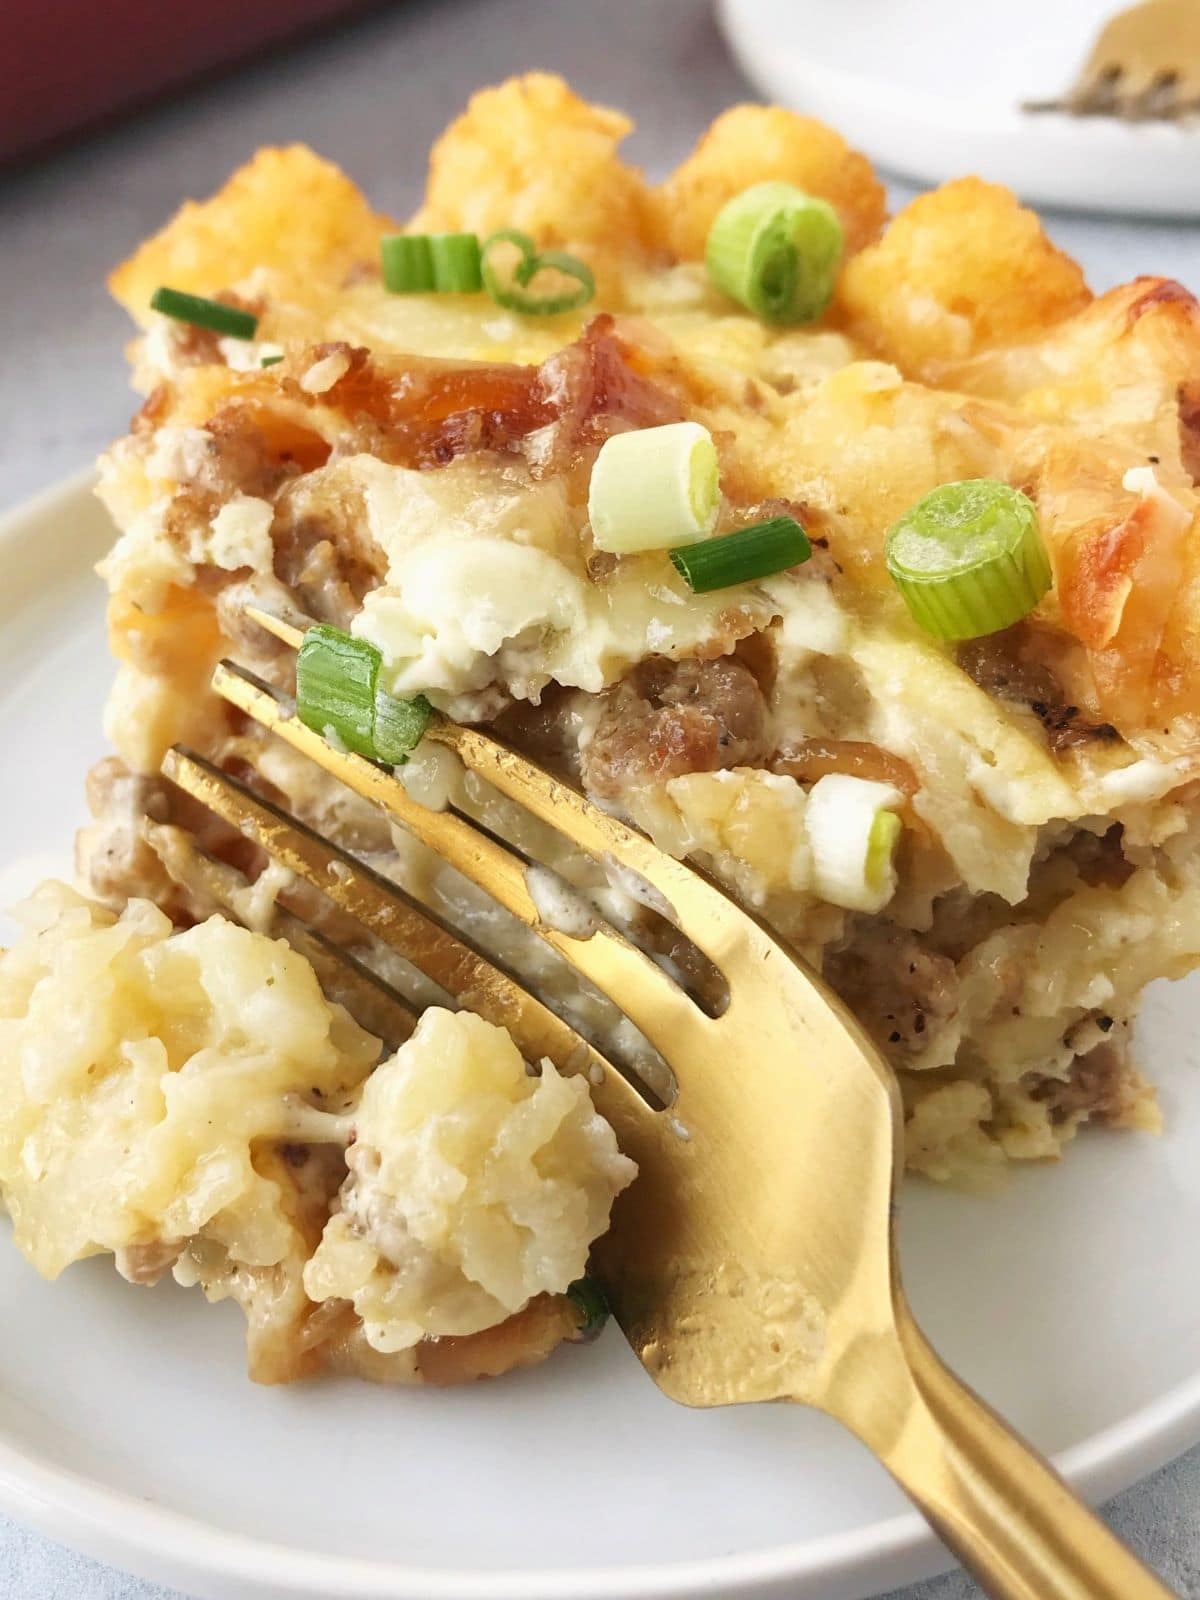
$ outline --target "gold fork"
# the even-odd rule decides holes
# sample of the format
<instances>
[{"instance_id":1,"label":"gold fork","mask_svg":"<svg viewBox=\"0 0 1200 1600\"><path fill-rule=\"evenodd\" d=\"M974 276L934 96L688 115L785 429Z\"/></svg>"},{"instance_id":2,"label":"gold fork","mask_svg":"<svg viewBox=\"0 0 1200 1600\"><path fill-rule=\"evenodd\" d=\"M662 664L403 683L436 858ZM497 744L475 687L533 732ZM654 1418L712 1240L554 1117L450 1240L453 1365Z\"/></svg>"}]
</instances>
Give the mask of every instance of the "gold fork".
<instances>
[{"instance_id":1,"label":"gold fork","mask_svg":"<svg viewBox=\"0 0 1200 1600\"><path fill-rule=\"evenodd\" d=\"M1065 111L1074 115L1108 115L1130 120L1176 120L1200 110L1200 0L1142 0L1114 15L1100 32L1079 75L1063 96L1055 100L1026 102L1022 108L1029 111Z\"/></svg>"},{"instance_id":2,"label":"gold fork","mask_svg":"<svg viewBox=\"0 0 1200 1600\"><path fill-rule=\"evenodd\" d=\"M218 693L414 834L536 933L622 1010L674 1069L678 1091L665 1108L535 997L389 881L192 753L177 747L165 758L164 773L404 956L460 1002L508 1028L527 1057L587 1072L595 1101L640 1169L594 1253L594 1267L629 1343L658 1386L675 1401L699 1407L772 1400L805 1402L838 1418L870 1448L989 1594L1012 1600L1161 1600L1170 1593L1038 1457L939 1361L910 1314L901 1286L893 1235L902 1120L895 1078L856 1021L821 981L710 881L490 736L436 717L425 737L451 749L468 769L595 858L637 877L647 896L725 976L730 1000L719 1016L703 1011L649 956L603 922L584 937L543 921L527 878L531 863L494 834L457 812L427 810L387 771L330 745L295 718L292 701L228 661L212 680ZM404 1035L403 1001L360 967L347 980L374 986L376 1003L401 1009L393 1032ZM303 633L277 618L249 613L277 637L297 648Z\"/></svg>"}]
</instances>

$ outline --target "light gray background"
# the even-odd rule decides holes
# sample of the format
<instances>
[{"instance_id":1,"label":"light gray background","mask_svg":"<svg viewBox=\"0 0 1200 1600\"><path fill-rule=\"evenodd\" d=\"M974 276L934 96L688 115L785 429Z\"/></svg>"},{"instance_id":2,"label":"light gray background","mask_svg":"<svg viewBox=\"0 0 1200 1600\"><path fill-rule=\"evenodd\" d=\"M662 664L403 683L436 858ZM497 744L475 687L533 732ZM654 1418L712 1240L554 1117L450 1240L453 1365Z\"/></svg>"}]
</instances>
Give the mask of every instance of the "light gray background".
<instances>
[{"instance_id":1,"label":"light gray background","mask_svg":"<svg viewBox=\"0 0 1200 1600\"><path fill-rule=\"evenodd\" d=\"M432 0L388 8L254 67L240 70L2 179L0 203L0 504L6 507L84 465L124 427L134 403L125 383L121 351L129 326L103 292L104 273L187 197L207 195L260 144L302 139L346 167L381 209L402 215L418 201L428 145L476 86L536 65L563 72L584 94L629 110L639 121L628 152L653 174L673 166L719 110L753 94L721 43L704 0ZM1107 1512L1122 1535L1184 1596L1200 1598L1200 1450L1115 1501ZM1200 230L1184 225L1059 216L1050 229L1084 264L1096 289L1143 272L1174 274L1200 289ZM0 1600L173 1600L168 1592L84 1560L0 1518ZM957 1573L890 1600L963 1600L979 1591ZM896 182L892 200L901 203L913 191Z\"/></svg>"}]
</instances>

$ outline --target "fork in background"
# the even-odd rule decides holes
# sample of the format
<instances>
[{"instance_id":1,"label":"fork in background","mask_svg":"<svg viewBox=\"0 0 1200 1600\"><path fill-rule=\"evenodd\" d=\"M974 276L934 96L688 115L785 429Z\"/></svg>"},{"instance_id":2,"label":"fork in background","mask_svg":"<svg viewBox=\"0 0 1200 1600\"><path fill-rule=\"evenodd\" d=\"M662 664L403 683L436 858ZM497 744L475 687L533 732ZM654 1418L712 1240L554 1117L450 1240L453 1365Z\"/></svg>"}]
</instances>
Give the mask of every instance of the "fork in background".
<instances>
[{"instance_id":1,"label":"fork in background","mask_svg":"<svg viewBox=\"0 0 1200 1600\"><path fill-rule=\"evenodd\" d=\"M1200 110L1200 0L1143 0L1113 16L1100 32L1079 75L1061 98L1023 103L1022 109L1033 112L1062 111L1079 116L1110 116L1132 121L1179 120Z\"/></svg>"},{"instance_id":2,"label":"fork in background","mask_svg":"<svg viewBox=\"0 0 1200 1600\"><path fill-rule=\"evenodd\" d=\"M212 680L219 694L394 819L492 896L617 1005L674 1069L678 1092L665 1107L537 999L392 883L181 747L168 753L163 772L406 958L458 1001L508 1029L527 1058L587 1072L595 1102L640 1173L614 1206L610 1230L594 1247L593 1266L632 1349L663 1392L689 1407L794 1399L836 1416L872 1450L988 1593L1006 1600L1163 1600L1170 1593L1073 1494L1057 1475L938 1360L911 1315L901 1287L892 1226L901 1169L902 1115L894 1076L856 1021L825 986L712 882L481 731L435 719L424 737L446 746L474 773L593 857L636 877L683 935L725 976L730 1002L719 1016L703 1010L650 957L607 924L574 933L544 921L526 875L533 863L465 814L427 810L389 772L331 746L296 719L290 700L226 661ZM403 1031L406 1003L364 968L348 966L343 983L369 986L366 999ZM294 648L304 635L280 620L252 610L249 615ZM320 959L338 961L334 945L319 941Z\"/></svg>"}]
</instances>

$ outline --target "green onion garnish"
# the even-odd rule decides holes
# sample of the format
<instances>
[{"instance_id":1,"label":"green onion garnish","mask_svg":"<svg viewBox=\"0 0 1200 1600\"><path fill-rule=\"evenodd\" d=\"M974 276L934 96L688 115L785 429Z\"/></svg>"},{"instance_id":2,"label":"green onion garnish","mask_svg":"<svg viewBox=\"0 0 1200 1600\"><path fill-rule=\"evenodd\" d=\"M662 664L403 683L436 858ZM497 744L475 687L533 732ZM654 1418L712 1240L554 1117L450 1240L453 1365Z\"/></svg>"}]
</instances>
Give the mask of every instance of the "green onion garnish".
<instances>
[{"instance_id":1,"label":"green onion garnish","mask_svg":"<svg viewBox=\"0 0 1200 1600\"><path fill-rule=\"evenodd\" d=\"M307 726L369 760L374 758L375 696L382 655L375 647L328 625L317 625L307 629L297 658L297 714Z\"/></svg>"},{"instance_id":2,"label":"green onion garnish","mask_svg":"<svg viewBox=\"0 0 1200 1600\"><path fill-rule=\"evenodd\" d=\"M890 870L903 827L901 819L893 810L878 810L868 834L864 874L867 885L874 890L883 885Z\"/></svg>"},{"instance_id":3,"label":"green onion garnish","mask_svg":"<svg viewBox=\"0 0 1200 1600\"><path fill-rule=\"evenodd\" d=\"M533 315L551 315L580 307L595 295L595 281L590 268L582 261L567 253L555 251L538 253L532 237L516 229L502 229L492 234L482 245L482 283L491 298L507 309ZM518 253L515 261L503 275L492 259L496 245L513 245ZM548 276L539 292L532 283L544 273Z\"/></svg>"},{"instance_id":4,"label":"green onion garnish","mask_svg":"<svg viewBox=\"0 0 1200 1600\"><path fill-rule=\"evenodd\" d=\"M814 784L808 794L803 821L811 852L813 884L818 895L829 903L864 912L878 912L889 902L897 889L896 852L903 826L894 809L904 801L901 792L891 785L842 773L827 773Z\"/></svg>"},{"instance_id":5,"label":"green onion garnish","mask_svg":"<svg viewBox=\"0 0 1200 1600\"><path fill-rule=\"evenodd\" d=\"M432 709L422 695L410 701L398 699L377 688L383 658L376 646L322 623L307 629L298 655L296 670L296 708L301 721L325 738L365 758L394 766L403 764L427 728Z\"/></svg>"},{"instance_id":6,"label":"green onion garnish","mask_svg":"<svg viewBox=\"0 0 1200 1600\"><path fill-rule=\"evenodd\" d=\"M381 241L382 270L385 286L391 293L475 293L482 288L479 241L475 233L446 233L442 234L401 234L386 236Z\"/></svg>"},{"instance_id":7,"label":"green onion garnish","mask_svg":"<svg viewBox=\"0 0 1200 1600\"><path fill-rule=\"evenodd\" d=\"M266 368L282 362L284 358L282 354L268 354L261 358L260 367Z\"/></svg>"},{"instance_id":8,"label":"green onion garnish","mask_svg":"<svg viewBox=\"0 0 1200 1600\"><path fill-rule=\"evenodd\" d=\"M381 239L382 272L386 288L392 293L472 293L484 288L499 305L529 314L549 315L580 306L592 298L596 288L590 268L575 257L555 250L538 254L533 239L518 230L506 229L493 234L481 247L476 234L396 234ZM516 247L519 256L506 275L487 259L494 245L507 243ZM540 292L531 287L533 278L547 274Z\"/></svg>"},{"instance_id":9,"label":"green onion garnish","mask_svg":"<svg viewBox=\"0 0 1200 1600\"><path fill-rule=\"evenodd\" d=\"M670 550L670 559L695 593L703 593L757 580L807 561L811 554L811 547L803 528L790 516L780 516L738 529L726 535Z\"/></svg>"},{"instance_id":10,"label":"green onion garnish","mask_svg":"<svg viewBox=\"0 0 1200 1600\"><path fill-rule=\"evenodd\" d=\"M844 244L843 228L833 207L785 182L769 181L751 186L728 202L717 215L707 239L706 264L709 277L718 288L762 318L775 323L803 323L819 317L832 295Z\"/></svg>"},{"instance_id":11,"label":"green onion garnish","mask_svg":"<svg viewBox=\"0 0 1200 1600\"><path fill-rule=\"evenodd\" d=\"M477 293L482 287L480 243L475 233L447 233L428 236L436 291L445 293Z\"/></svg>"},{"instance_id":12,"label":"green onion garnish","mask_svg":"<svg viewBox=\"0 0 1200 1600\"><path fill-rule=\"evenodd\" d=\"M603 443L593 467L589 487L588 511L593 540L598 549L618 554L666 548L705 538L716 522L719 497L719 464L711 433L697 422L685 421L614 434Z\"/></svg>"},{"instance_id":13,"label":"green onion garnish","mask_svg":"<svg viewBox=\"0 0 1200 1600\"><path fill-rule=\"evenodd\" d=\"M1001 630L1030 613L1053 584L1052 570L1041 536L1038 514L1033 502L1022 492L996 480L980 479L942 485L924 497L893 525L884 544L887 567L916 622L935 638L948 641L975 638Z\"/></svg>"},{"instance_id":14,"label":"green onion garnish","mask_svg":"<svg viewBox=\"0 0 1200 1600\"><path fill-rule=\"evenodd\" d=\"M410 700L397 698L383 691L376 692L373 736L375 759L391 766L403 765L426 731L432 714L432 706L422 694Z\"/></svg>"},{"instance_id":15,"label":"green onion garnish","mask_svg":"<svg viewBox=\"0 0 1200 1600\"><path fill-rule=\"evenodd\" d=\"M594 1338L601 1332L610 1315L607 1301L599 1285L590 1277L586 1276L575 1281L568 1287L566 1294L580 1314L580 1337L584 1339Z\"/></svg>"},{"instance_id":16,"label":"green onion garnish","mask_svg":"<svg viewBox=\"0 0 1200 1600\"><path fill-rule=\"evenodd\" d=\"M151 309L177 320L211 330L225 336L247 340L255 336L259 318L250 313L214 300L165 287L158 287L151 299Z\"/></svg>"},{"instance_id":17,"label":"green onion garnish","mask_svg":"<svg viewBox=\"0 0 1200 1600\"><path fill-rule=\"evenodd\" d=\"M432 256L428 235L399 235L385 236L381 241L381 260L383 280L387 291L394 293L417 293L432 292L435 288Z\"/></svg>"}]
</instances>

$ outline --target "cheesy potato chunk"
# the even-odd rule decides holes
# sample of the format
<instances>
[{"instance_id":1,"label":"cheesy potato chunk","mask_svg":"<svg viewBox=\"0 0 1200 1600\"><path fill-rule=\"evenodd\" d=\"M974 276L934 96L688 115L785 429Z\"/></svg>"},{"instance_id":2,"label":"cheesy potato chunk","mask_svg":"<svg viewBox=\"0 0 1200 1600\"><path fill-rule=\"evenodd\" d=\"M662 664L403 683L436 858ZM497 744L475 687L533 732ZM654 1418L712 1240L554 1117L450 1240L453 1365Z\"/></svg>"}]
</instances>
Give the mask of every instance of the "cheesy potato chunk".
<instances>
[{"instance_id":1,"label":"cheesy potato chunk","mask_svg":"<svg viewBox=\"0 0 1200 1600\"><path fill-rule=\"evenodd\" d=\"M297 1097L317 1094L334 1101L360 1083L378 1055L378 1043L323 997L309 964L287 946L217 918L179 934L149 901L132 900L119 917L59 884L48 884L21 909L26 935L0 959L0 1186L21 1250L48 1277L92 1253L160 1250L168 1262L196 1235L218 1238L232 1259L251 1267L271 1266L288 1254L292 1225L277 1184L257 1170L255 1152L267 1142L287 1140Z\"/></svg>"},{"instance_id":2,"label":"cheesy potato chunk","mask_svg":"<svg viewBox=\"0 0 1200 1600\"><path fill-rule=\"evenodd\" d=\"M618 1151L612 1128L593 1110L584 1078L560 1076L548 1060L532 1076L508 1034L477 1016L435 1008L426 1012L411 1039L366 1082L356 1113L340 1212L331 1218L305 1274L305 1287L313 1300L350 1299L375 1350L402 1351L428 1336L472 1334L522 1310L537 1294L559 1292L584 1273L589 1246L607 1227L612 1200L634 1178L635 1165Z\"/></svg>"},{"instance_id":3,"label":"cheesy potato chunk","mask_svg":"<svg viewBox=\"0 0 1200 1600\"><path fill-rule=\"evenodd\" d=\"M322 994L310 964L286 945L217 917L181 933L147 900L132 900L119 916L52 882L20 908L26 934L0 961L0 1189L20 1250L48 1278L88 1255L109 1252L124 1275L145 1284L173 1266L178 1281L241 1301L250 1319L252 1372L268 1382L328 1363L394 1382L420 1379L415 1346L432 1335L479 1335L531 1307L498 1360L495 1339L456 1357L459 1378L529 1360L524 1340L535 1336L542 1356L574 1328L551 1302L585 1271L589 1245L607 1226L611 1201L636 1172L593 1107L585 1079L560 1077L548 1062L532 1077L507 1034L472 1015L430 1010L401 1052L373 1071L380 1044ZM339 1314L322 1325L317 1307L329 1300L352 1302L357 1318ZM363 1339L375 1353L406 1355L390 1366L359 1350Z\"/></svg>"}]
</instances>

